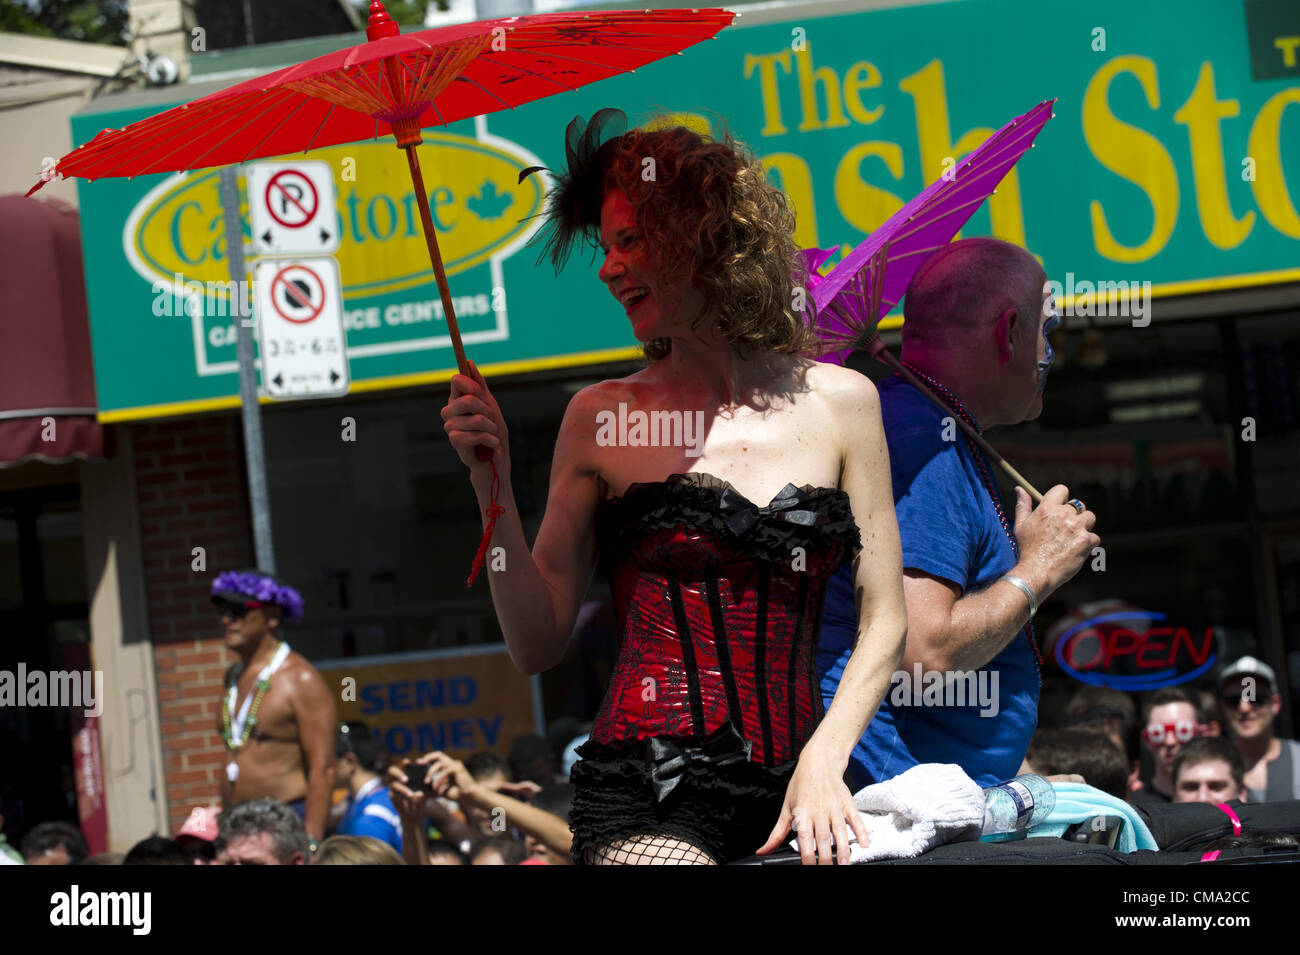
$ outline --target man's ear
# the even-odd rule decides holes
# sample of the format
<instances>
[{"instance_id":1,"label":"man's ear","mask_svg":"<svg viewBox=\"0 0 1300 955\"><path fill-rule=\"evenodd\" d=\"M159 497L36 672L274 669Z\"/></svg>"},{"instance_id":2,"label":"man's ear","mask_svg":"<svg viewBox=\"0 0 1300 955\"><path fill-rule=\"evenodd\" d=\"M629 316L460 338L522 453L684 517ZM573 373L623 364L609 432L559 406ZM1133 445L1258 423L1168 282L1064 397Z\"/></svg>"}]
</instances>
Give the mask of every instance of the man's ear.
<instances>
[{"instance_id":1,"label":"man's ear","mask_svg":"<svg viewBox=\"0 0 1300 955\"><path fill-rule=\"evenodd\" d=\"M1019 342L1022 323L1018 311L1014 306L1005 310L997 319L994 326L994 334L997 346L999 363L1005 364L1010 362L1015 348Z\"/></svg>"}]
</instances>

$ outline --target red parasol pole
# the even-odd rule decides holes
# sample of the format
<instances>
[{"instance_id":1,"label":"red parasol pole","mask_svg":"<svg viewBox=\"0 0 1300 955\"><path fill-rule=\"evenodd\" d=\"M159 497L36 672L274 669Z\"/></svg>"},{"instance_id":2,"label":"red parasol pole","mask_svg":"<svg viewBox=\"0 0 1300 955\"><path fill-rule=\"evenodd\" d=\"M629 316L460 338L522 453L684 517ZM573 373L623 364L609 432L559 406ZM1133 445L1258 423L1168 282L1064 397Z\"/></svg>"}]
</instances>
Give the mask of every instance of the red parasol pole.
<instances>
[{"instance_id":1,"label":"red parasol pole","mask_svg":"<svg viewBox=\"0 0 1300 955\"><path fill-rule=\"evenodd\" d=\"M460 374L468 376L470 371L459 330L419 163L417 149L422 142L418 114L394 117L389 122L398 147L405 151L428 250ZM492 450L479 445L476 449L476 459L492 462L492 479L490 491L490 504L485 513L487 523L466 582L471 587L482 567L498 518L505 512L498 502L500 482ZM400 34L400 26L385 12L382 2L371 2L367 38L372 41ZM395 103L402 103L405 85L399 63L390 57L383 60Z\"/></svg>"},{"instance_id":2,"label":"red parasol pole","mask_svg":"<svg viewBox=\"0 0 1300 955\"><path fill-rule=\"evenodd\" d=\"M457 322L429 205L418 158L417 147L423 140L418 132L407 134L397 133L398 146L403 149L406 155L428 250L439 291L459 371L463 375L469 375L469 368Z\"/></svg>"}]
</instances>

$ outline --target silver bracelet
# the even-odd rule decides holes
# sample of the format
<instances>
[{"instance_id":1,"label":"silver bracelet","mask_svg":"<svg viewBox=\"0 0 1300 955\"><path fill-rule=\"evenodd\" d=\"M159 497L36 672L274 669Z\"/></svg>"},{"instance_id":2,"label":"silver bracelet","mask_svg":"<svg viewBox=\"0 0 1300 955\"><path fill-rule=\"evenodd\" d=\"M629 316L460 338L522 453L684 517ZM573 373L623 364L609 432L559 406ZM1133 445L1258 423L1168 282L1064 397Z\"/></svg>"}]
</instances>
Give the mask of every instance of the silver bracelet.
<instances>
[{"instance_id":1,"label":"silver bracelet","mask_svg":"<svg viewBox=\"0 0 1300 955\"><path fill-rule=\"evenodd\" d=\"M1006 581L1016 586L1024 593L1028 600L1029 608L1029 617L1031 621L1037 611L1037 602L1035 594L1033 590L1026 581L1012 574L1005 574L998 579L1001 581Z\"/></svg>"}]
</instances>

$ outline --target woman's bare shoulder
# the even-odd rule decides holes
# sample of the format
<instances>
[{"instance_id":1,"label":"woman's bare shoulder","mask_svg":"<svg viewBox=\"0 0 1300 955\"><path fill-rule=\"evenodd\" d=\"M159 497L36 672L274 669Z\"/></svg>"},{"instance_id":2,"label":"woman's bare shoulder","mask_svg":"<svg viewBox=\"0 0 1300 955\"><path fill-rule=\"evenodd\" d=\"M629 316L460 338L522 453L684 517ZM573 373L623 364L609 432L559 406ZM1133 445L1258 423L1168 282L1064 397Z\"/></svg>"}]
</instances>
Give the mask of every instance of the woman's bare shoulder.
<instances>
[{"instance_id":1,"label":"woman's bare shoulder","mask_svg":"<svg viewBox=\"0 0 1300 955\"><path fill-rule=\"evenodd\" d=\"M878 405L878 396L875 384L864 375L851 369L824 362L812 362L806 370L807 382L811 393L828 406L828 410L849 412L862 410Z\"/></svg>"},{"instance_id":2,"label":"woman's bare shoulder","mask_svg":"<svg viewBox=\"0 0 1300 955\"><path fill-rule=\"evenodd\" d=\"M569 404L570 411L577 410L586 411L616 408L619 402L635 403L639 395L652 386L653 382L647 374L651 370L646 368L620 378L605 379L585 386L575 393Z\"/></svg>"}]
</instances>

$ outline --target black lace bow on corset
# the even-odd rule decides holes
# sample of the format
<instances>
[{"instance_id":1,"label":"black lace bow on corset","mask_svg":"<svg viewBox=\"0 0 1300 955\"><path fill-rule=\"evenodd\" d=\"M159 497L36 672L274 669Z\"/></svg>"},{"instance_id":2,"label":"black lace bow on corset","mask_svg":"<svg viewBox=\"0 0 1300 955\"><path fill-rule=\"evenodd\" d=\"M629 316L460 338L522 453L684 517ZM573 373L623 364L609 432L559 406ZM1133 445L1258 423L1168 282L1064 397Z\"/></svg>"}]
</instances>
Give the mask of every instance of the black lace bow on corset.
<instances>
[{"instance_id":1,"label":"black lace bow on corset","mask_svg":"<svg viewBox=\"0 0 1300 955\"><path fill-rule=\"evenodd\" d=\"M815 527L828 523L828 517L824 510L820 512L803 507L807 502L807 497L791 484L787 485L768 506L759 507L729 486L724 488L720 496L719 504L728 527L736 537L742 537L754 527L762 516L771 516L787 522L807 527Z\"/></svg>"},{"instance_id":2,"label":"black lace bow on corset","mask_svg":"<svg viewBox=\"0 0 1300 955\"><path fill-rule=\"evenodd\" d=\"M661 737L653 737L646 740L645 760L654 786L657 801L662 802L670 795L680 781L687 776L689 768L720 767L749 761L753 743L741 737L732 723L728 722L720 726L700 743L684 744Z\"/></svg>"}]
</instances>

